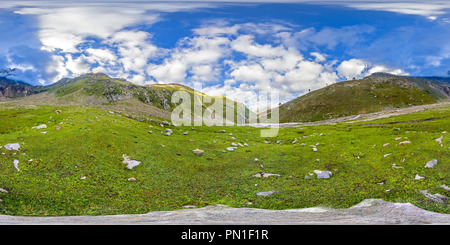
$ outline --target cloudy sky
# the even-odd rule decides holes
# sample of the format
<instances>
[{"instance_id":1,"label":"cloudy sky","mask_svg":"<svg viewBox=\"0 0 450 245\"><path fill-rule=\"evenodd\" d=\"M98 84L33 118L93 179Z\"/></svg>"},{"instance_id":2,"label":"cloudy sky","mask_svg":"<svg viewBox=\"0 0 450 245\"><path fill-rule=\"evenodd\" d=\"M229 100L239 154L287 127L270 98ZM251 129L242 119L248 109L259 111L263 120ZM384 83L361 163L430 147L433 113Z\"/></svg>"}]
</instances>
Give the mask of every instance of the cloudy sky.
<instances>
[{"instance_id":1,"label":"cloudy sky","mask_svg":"<svg viewBox=\"0 0 450 245\"><path fill-rule=\"evenodd\" d=\"M101 72L117 78L124 78L136 84L178 83L193 87L201 85L204 92L213 95L227 95L239 101L251 99L259 91L279 91L281 103L308 92L342 80L364 77L374 72L389 72L395 74L421 76L446 76L450 68L450 1L444 0L394 0L376 1L370 0L322 1L299 0L283 1L184 1L117 1L112 0L82 1L15 1L1 0L0 5L0 75L38 85L45 85L53 83L64 77L73 77L90 72Z\"/></svg>"}]
</instances>

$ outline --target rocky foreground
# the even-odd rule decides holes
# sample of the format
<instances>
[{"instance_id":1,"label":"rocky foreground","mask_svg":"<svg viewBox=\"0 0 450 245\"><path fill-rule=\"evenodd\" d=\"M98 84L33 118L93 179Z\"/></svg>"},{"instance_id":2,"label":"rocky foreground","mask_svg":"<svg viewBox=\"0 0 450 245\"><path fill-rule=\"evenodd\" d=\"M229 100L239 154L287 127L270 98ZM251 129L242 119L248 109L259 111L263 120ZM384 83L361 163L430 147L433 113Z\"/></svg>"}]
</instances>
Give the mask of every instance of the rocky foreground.
<instances>
[{"instance_id":1,"label":"rocky foreground","mask_svg":"<svg viewBox=\"0 0 450 245\"><path fill-rule=\"evenodd\" d=\"M33 217L0 215L0 225L33 225L37 224L48 225L104 225L108 224L117 225L137 224L144 225L221 225L225 224L234 225L306 225L310 224L343 225L365 224L370 225L377 224L381 225L408 224L450 224L450 215L427 211L416 207L409 203L393 203L384 201L380 199L366 199L360 203L347 209L334 209L318 207L299 209L275 210L244 208L234 208L223 205L214 205L201 208L191 208L173 211L161 211L135 215L78 216L50 217Z\"/></svg>"}]
</instances>

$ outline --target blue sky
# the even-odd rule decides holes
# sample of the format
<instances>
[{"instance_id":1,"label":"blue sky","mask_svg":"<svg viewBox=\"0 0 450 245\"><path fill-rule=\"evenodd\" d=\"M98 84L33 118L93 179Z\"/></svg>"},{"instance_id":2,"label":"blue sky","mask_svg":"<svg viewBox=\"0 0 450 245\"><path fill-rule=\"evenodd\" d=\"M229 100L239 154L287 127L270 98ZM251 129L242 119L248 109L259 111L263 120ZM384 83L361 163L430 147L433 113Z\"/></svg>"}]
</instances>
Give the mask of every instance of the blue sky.
<instances>
[{"instance_id":1,"label":"blue sky","mask_svg":"<svg viewBox=\"0 0 450 245\"><path fill-rule=\"evenodd\" d=\"M364 77L374 72L388 72L401 75L428 76L447 76L450 66L450 2L443 0L420 1L414 0L371 1L367 0L323 1L294 0L283 3L279 1L188 1L184 2L166 1L78 1L74 2L54 1L7 1L0 2L0 69L16 68L7 76L36 85L53 83L64 77L74 77L87 72L102 72L114 77L124 78L136 84L169 83L178 83L193 87L201 85L204 92L214 95L227 95L237 100L252 99L258 91L279 91L282 103L305 93L342 80Z\"/></svg>"}]
</instances>

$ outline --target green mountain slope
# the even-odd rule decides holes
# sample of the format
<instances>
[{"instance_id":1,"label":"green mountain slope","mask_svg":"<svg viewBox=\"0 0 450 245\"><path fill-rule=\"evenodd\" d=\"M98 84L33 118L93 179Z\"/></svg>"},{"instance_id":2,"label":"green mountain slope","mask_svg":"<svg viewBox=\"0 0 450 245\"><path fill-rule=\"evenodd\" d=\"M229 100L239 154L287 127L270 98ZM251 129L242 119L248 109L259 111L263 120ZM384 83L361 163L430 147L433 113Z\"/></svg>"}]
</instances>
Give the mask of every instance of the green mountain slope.
<instances>
[{"instance_id":1,"label":"green mountain slope","mask_svg":"<svg viewBox=\"0 0 450 245\"><path fill-rule=\"evenodd\" d=\"M280 122L290 122L313 121L329 119L344 116L362 114L375 112L390 108L397 108L434 103L450 99L450 88L444 83L438 83L426 78L396 76L383 73L376 73L363 79L346 81L337 83L312 92L299 97L280 106L279 110L280 118Z\"/></svg>"},{"instance_id":2,"label":"green mountain slope","mask_svg":"<svg viewBox=\"0 0 450 245\"><path fill-rule=\"evenodd\" d=\"M142 113L147 115L166 119L170 119L172 111L182 103L182 99L177 103L172 103L172 97L175 92L179 91L183 91L188 93L191 100L191 106L190 111L192 120L200 120L200 118L194 116L194 100L202 99L205 103L200 104L202 112L209 111L216 112L231 110L235 114L233 122L236 122L237 118L243 119L248 118L249 111L246 107L244 110L237 110L238 106L244 105L221 96L211 96L201 93L190 88L179 84L158 84L143 86L137 85L122 79L113 78L101 73L90 73L72 79L64 78L57 82L51 85L42 87L33 87L32 90L36 95L28 97L20 102L25 103L39 105L72 105L97 106L124 112L131 112ZM222 99L223 103L215 103L217 99Z\"/></svg>"}]
</instances>

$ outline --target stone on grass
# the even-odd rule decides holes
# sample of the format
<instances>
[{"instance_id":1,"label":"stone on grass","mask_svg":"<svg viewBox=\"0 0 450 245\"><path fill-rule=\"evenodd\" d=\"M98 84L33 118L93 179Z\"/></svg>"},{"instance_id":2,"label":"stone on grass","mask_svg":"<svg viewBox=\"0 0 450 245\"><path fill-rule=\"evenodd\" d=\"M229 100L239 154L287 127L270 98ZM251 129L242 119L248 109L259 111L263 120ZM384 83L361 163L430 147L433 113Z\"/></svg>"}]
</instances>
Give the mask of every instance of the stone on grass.
<instances>
[{"instance_id":1,"label":"stone on grass","mask_svg":"<svg viewBox=\"0 0 450 245\"><path fill-rule=\"evenodd\" d=\"M34 129L42 129L47 128L46 124L42 124L34 127L31 128Z\"/></svg>"},{"instance_id":2,"label":"stone on grass","mask_svg":"<svg viewBox=\"0 0 450 245\"><path fill-rule=\"evenodd\" d=\"M435 160L432 160L426 163L425 168L433 168L437 163L437 159L433 159Z\"/></svg>"},{"instance_id":3,"label":"stone on grass","mask_svg":"<svg viewBox=\"0 0 450 245\"><path fill-rule=\"evenodd\" d=\"M262 172L258 173L254 175L253 176L253 177L266 178L270 177L271 176L277 176L277 177L281 176L280 174L276 174L270 173L269 173Z\"/></svg>"},{"instance_id":4,"label":"stone on grass","mask_svg":"<svg viewBox=\"0 0 450 245\"><path fill-rule=\"evenodd\" d=\"M18 169L19 160L15 159L13 162L14 166L17 170L18 171L20 171L19 167Z\"/></svg>"},{"instance_id":5,"label":"stone on grass","mask_svg":"<svg viewBox=\"0 0 450 245\"><path fill-rule=\"evenodd\" d=\"M260 196L269 196L274 194L275 193L280 193L283 191L277 191L273 190L271 191L259 192L255 195Z\"/></svg>"},{"instance_id":6,"label":"stone on grass","mask_svg":"<svg viewBox=\"0 0 450 245\"><path fill-rule=\"evenodd\" d=\"M420 190L419 192L425 196L427 198L435 202L442 203L444 203L450 200L450 198L445 196L438 193L436 194L432 194L430 193L426 190Z\"/></svg>"},{"instance_id":7,"label":"stone on grass","mask_svg":"<svg viewBox=\"0 0 450 245\"><path fill-rule=\"evenodd\" d=\"M189 132L187 131L182 134L184 135L188 135Z\"/></svg>"},{"instance_id":8,"label":"stone on grass","mask_svg":"<svg viewBox=\"0 0 450 245\"><path fill-rule=\"evenodd\" d=\"M123 154L123 159L125 160L121 163L123 163L127 164L127 168L130 169L131 169L136 166L138 166L141 162L136 160L132 160L125 154Z\"/></svg>"},{"instance_id":9,"label":"stone on grass","mask_svg":"<svg viewBox=\"0 0 450 245\"><path fill-rule=\"evenodd\" d=\"M417 174L416 174L415 176L415 180L418 180L426 178L421 176Z\"/></svg>"},{"instance_id":10,"label":"stone on grass","mask_svg":"<svg viewBox=\"0 0 450 245\"><path fill-rule=\"evenodd\" d=\"M8 144L4 145L4 146L6 150L11 150L9 151L14 150L19 151L20 147L20 144L18 143L11 143L13 144Z\"/></svg>"},{"instance_id":11,"label":"stone on grass","mask_svg":"<svg viewBox=\"0 0 450 245\"><path fill-rule=\"evenodd\" d=\"M329 171L314 170L314 172L317 176L318 179L323 178L327 179L331 177L329 176L333 173Z\"/></svg>"},{"instance_id":12,"label":"stone on grass","mask_svg":"<svg viewBox=\"0 0 450 245\"><path fill-rule=\"evenodd\" d=\"M230 151L234 151L234 149L238 148L236 147L227 147L227 150Z\"/></svg>"},{"instance_id":13,"label":"stone on grass","mask_svg":"<svg viewBox=\"0 0 450 245\"><path fill-rule=\"evenodd\" d=\"M399 145L408 144L412 143L409 141L403 141L399 143Z\"/></svg>"},{"instance_id":14,"label":"stone on grass","mask_svg":"<svg viewBox=\"0 0 450 245\"><path fill-rule=\"evenodd\" d=\"M204 150L196 149L192 151L194 152L194 153L200 156L204 153Z\"/></svg>"},{"instance_id":15,"label":"stone on grass","mask_svg":"<svg viewBox=\"0 0 450 245\"><path fill-rule=\"evenodd\" d=\"M442 140L443 136L441 136L438 138L434 140L436 141L441 145L439 146L443 147Z\"/></svg>"}]
</instances>

